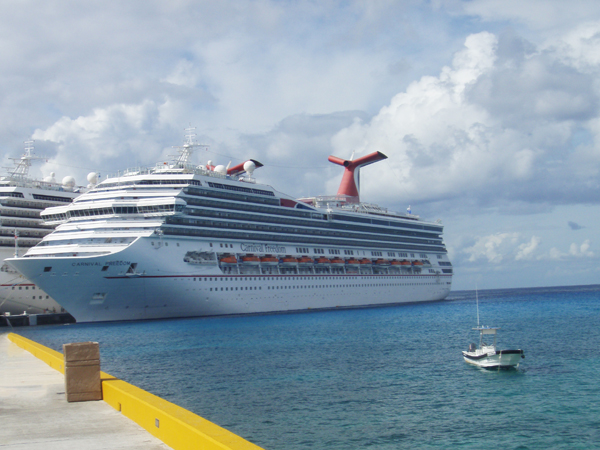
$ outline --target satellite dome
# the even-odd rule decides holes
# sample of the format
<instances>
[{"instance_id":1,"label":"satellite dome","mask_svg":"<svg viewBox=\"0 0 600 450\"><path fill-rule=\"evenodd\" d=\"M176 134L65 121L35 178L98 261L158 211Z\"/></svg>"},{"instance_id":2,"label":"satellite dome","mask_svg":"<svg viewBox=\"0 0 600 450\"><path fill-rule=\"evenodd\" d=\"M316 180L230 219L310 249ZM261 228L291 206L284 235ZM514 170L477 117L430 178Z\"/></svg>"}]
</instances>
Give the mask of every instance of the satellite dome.
<instances>
[{"instance_id":1,"label":"satellite dome","mask_svg":"<svg viewBox=\"0 0 600 450\"><path fill-rule=\"evenodd\" d=\"M248 160L250 161L246 161L243 166L244 170L251 176L256 168L256 164L252 161Z\"/></svg>"},{"instance_id":2,"label":"satellite dome","mask_svg":"<svg viewBox=\"0 0 600 450\"><path fill-rule=\"evenodd\" d=\"M62 180L62 185L66 187L70 187L71 188L75 186L76 184L74 177L70 176L65 176Z\"/></svg>"},{"instance_id":3,"label":"satellite dome","mask_svg":"<svg viewBox=\"0 0 600 450\"><path fill-rule=\"evenodd\" d=\"M56 183L55 174L54 172L51 172L49 176L44 177L43 181L46 182L52 183Z\"/></svg>"},{"instance_id":4,"label":"satellite dome","mask_svg":"<svg viewBox=\"0 0 600 450\"><path fill-rule=\"evenodd\" d=\"M214 172L216 172L225 175L227 174L227 170L225 166L223 165L218 165L214 168Z\"/></svg>"},{"instance_id":5,"label":"satellite dome","mask_svg":"<svg viewBox=\"0 0 600 450\"><path fill-rule=\"evenodd\" d=\"M96 185L98 182L98 174L94 172L90 172L87 176L87 181L92 185Z\"/></svg>"}]
</instances>

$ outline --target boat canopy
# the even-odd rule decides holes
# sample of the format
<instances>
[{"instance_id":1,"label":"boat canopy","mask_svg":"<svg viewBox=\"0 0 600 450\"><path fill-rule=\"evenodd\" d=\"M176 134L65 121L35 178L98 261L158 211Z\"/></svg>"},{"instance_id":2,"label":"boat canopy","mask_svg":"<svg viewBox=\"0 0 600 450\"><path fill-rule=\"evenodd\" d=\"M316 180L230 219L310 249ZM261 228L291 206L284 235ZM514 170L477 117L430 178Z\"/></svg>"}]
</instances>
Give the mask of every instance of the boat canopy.
<instances>
[{"instance_id":1,"label":"boat canopy","mask_svg":"<svg viewBox=\"0 0 600 450\"><path fill-rule=\"evenodd\" d=\"M481 334L496 334L497 330L501 329L499 328L501 327L478 327L472 329L475 330L480 331Z\"/></svg>"}]
</instances>

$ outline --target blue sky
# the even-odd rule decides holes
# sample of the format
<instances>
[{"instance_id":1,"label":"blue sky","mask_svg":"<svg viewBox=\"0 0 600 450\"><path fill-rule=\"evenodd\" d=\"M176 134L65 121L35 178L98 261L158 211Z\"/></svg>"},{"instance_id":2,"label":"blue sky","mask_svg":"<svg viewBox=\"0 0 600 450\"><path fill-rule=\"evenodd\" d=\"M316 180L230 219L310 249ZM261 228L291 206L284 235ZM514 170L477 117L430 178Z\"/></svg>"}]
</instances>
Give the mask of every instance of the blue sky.
<instances>
[{"instance_id":1,"label":"blue sky","mask_svg":"<svg viewBox=\"0 0 600 450\"><path fill-rule=\"evenodd\" d=\"M296 197L335 193L341 177L340 168L326 161L330 153L344 158L382 150L390 159L362 170L361 199L403 212L410 204L414 214L445 223L445 240L455 267L454 289L596 284L600 277L598 226L600 151L600 3L588 1L537 0L325 1L141 1L115 2L36 1L0 2L0 150L4 161L20 154L25 140L35 138L36 153L50 158L32 170L33 176L72 175L83 185L90 170L105 175L134 165L151 165L172 153L172 146L180 144L186 127L195 125L199 140L210 145L209 151L196 155L196 162L236 163L253 157L266 165L255 173L258 179Z\"/></svg>"}]
</instances>

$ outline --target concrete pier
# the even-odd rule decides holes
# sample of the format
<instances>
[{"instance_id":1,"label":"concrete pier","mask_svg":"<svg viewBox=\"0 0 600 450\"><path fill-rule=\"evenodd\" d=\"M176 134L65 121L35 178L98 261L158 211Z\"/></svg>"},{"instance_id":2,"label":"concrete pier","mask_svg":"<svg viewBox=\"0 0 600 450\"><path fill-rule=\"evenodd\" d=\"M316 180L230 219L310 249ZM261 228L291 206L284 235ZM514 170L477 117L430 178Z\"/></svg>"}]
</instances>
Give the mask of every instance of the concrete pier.
<instances>
[{"instance_id":1,"label":"concrete pier","mask_svg":"<svg viewBox=\"0 0 600 450\"><path fill-rule=\"evenodd\" d=\"M49 450L69 448L84 449L129 449L218 450L262 450L260 447L209 421L176 405L104 372L100 372L102 401L71 403L66 402L63 374L69 365L63 354L14 333L2 333L0 337L0 425L0 448L37 449Z\"/></svg>"},{"instance_id":2,"label":"concrete pier","mask_svg":"<svg viewBox=\"0 0 600 450\"><path fill-rule=\"evenodd\" d=\"M0 448L26 450L50 450L79 449L83 450L136 449L165 450L171 448L103 401L72 403L66 402L64 376L31 354L8 340L7 333L0 333Z\"/></svg>"}]
</instances>

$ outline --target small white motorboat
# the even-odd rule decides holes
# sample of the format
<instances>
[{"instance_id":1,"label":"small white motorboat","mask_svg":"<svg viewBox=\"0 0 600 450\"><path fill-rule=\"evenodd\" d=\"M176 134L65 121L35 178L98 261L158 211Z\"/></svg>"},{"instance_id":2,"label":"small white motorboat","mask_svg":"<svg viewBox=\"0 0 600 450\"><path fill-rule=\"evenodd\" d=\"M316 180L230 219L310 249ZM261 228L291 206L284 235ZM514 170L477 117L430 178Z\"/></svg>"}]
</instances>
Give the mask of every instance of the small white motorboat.
<instances>
[{"instance_id":1,"label":"small white motorboat","mask_svg":"<svg viewBox=\"0 0 600 450\"><path fill-rule=\"evenodd\" d=\"M497 331L500 327L487 327L479 326L473 329L480 332L480 343L478 348L475 343L471 343L468 350L462 352L465 362L484 368L514 368L518 367L521 360L524 356L523 349L507 350L496 350L497 336ZM493 342L489 343L483 341L493 338Z\"/></svg>"},{"instance_id":2,"label":"small white motorboat","mask_svg":"<svg viewBox=\"0 0 600 450\"><path fill-rule=\"evenodd\" d=\"M523 350L519 349L513 350L496 350L497 338L497 331L500 327L487 327L479 325L479 314L477 288L476 290L477 316L477 327L472 329L480 332L480 337L479 348L475 343L471 343L467 351L462 351L465 362L481 367L498 369L505 368L515 368L519 366L521 359L525 357ZM490 339L493 339L490 344Z\"/></svg>"}]
</instances>

